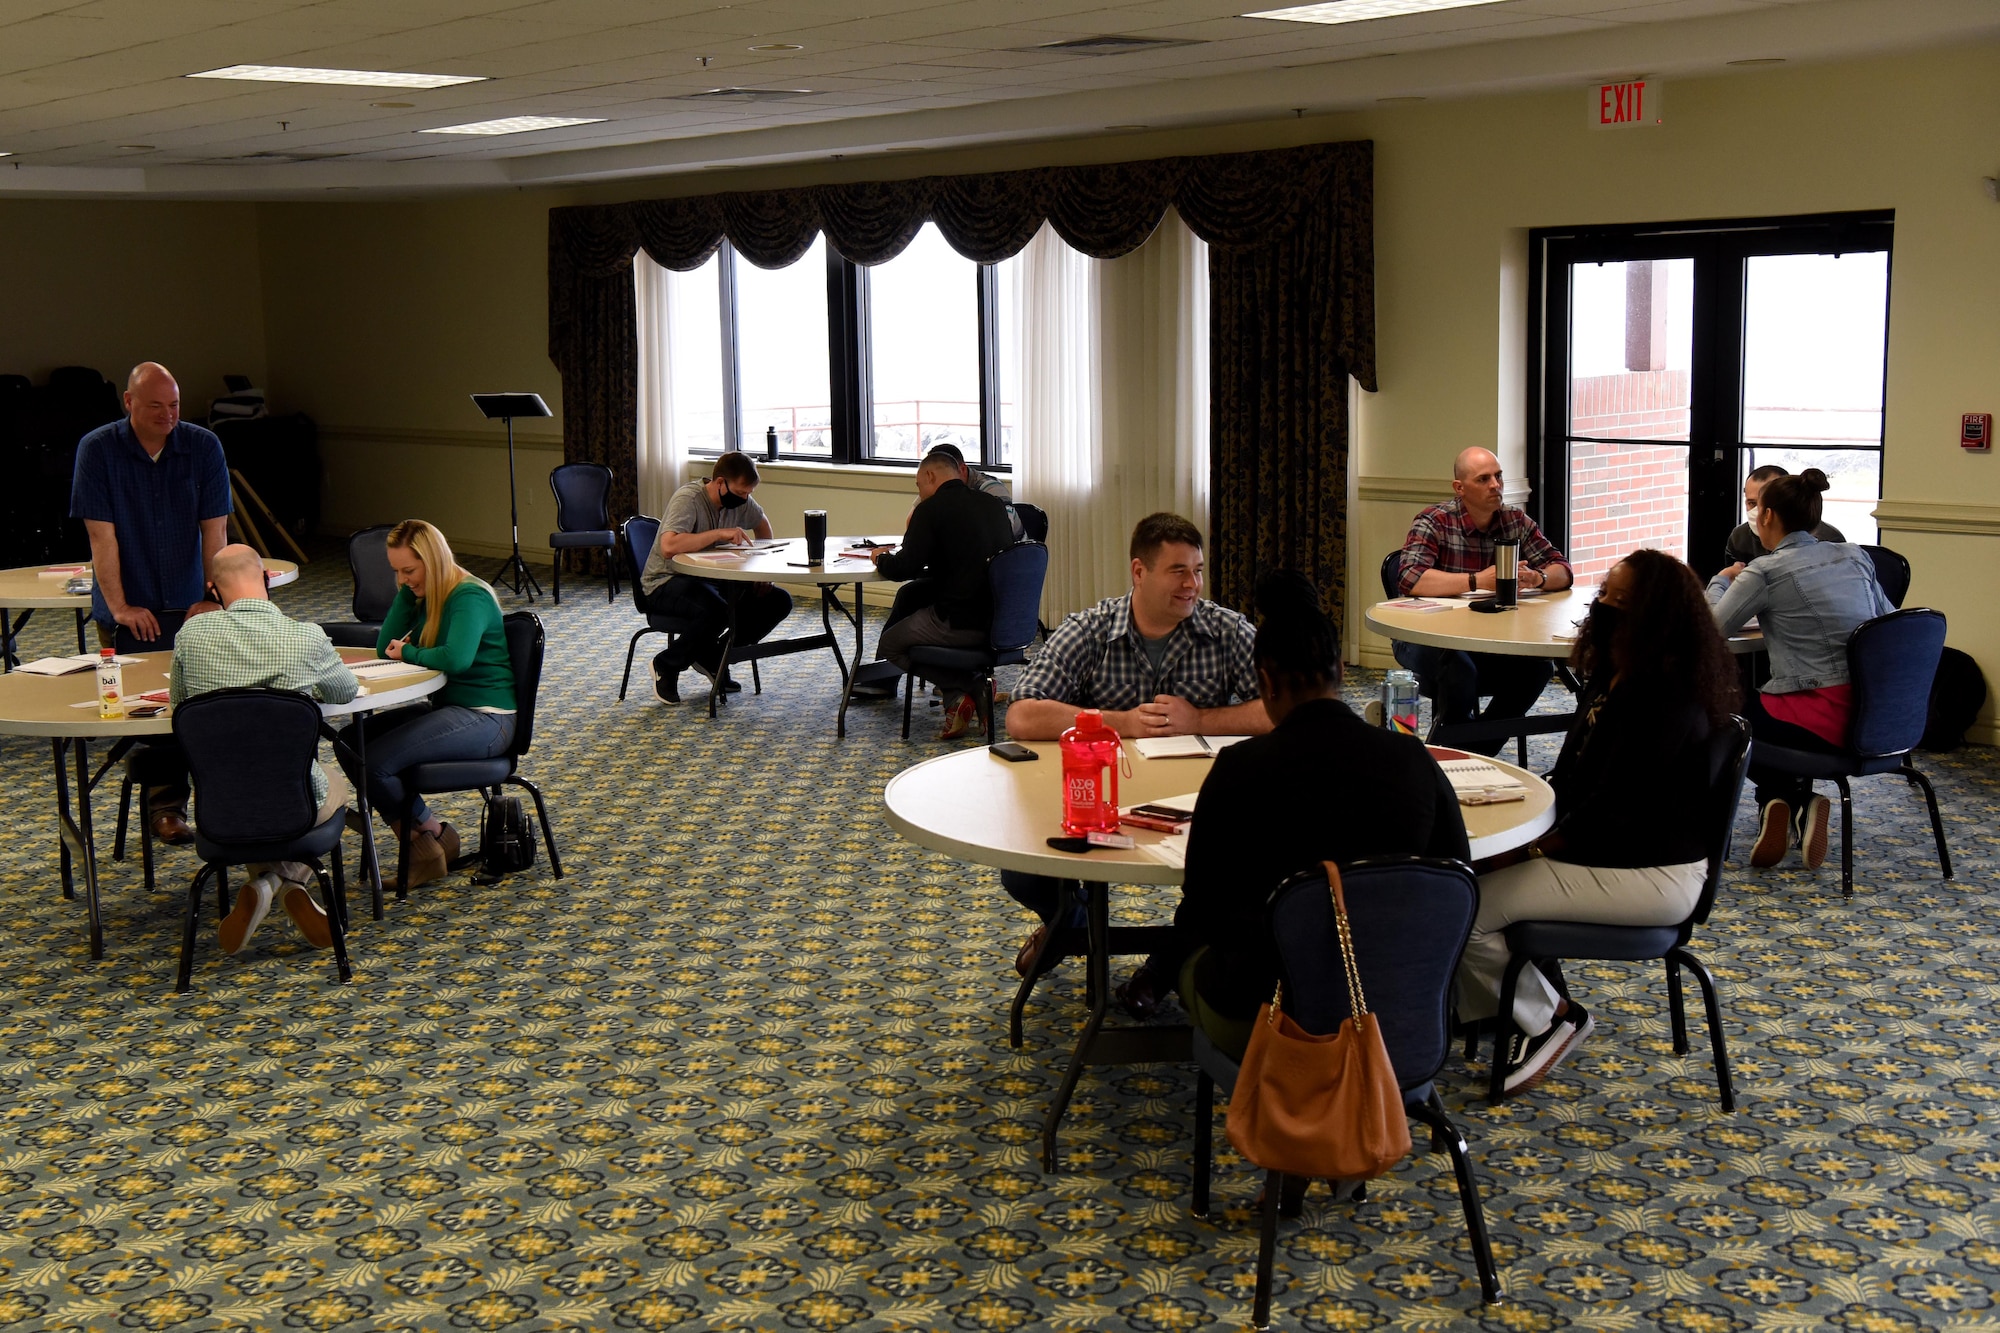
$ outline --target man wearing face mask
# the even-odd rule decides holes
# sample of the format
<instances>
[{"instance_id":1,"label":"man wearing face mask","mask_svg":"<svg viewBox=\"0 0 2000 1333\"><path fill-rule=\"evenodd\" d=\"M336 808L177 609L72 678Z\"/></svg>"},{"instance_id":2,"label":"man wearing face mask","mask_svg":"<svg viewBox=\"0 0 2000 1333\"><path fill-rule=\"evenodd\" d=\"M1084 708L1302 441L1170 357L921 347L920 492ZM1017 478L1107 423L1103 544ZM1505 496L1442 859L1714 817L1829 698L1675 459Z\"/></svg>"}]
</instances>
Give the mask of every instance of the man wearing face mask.
<instances>
[{"instance_id":1,"label":"man wearing face mask","mask_svg":"<svg viewBox=\"0 0 2000 1333\"><path fill-rule=\"evenodd\" d=\"M754 462L743 452L728 452L717 458L710 479L685 483L670 498L658 539L641 576L641 601L648 613L695 619L700 624L654 658L652 668L656 697L666 703L679 703L678 676L690 666L712 683L720 676L723 689L733 692L741 687L728 678L721 645L729 624L728 595L718 582L675 573L671 563L674 556L772 537L770 521L751 495L761 480ZM736 646L759 643L789 615L794 606L789 594L772 584L756 583L743 592L737 612Z\"/></svg>"}]
</instances>

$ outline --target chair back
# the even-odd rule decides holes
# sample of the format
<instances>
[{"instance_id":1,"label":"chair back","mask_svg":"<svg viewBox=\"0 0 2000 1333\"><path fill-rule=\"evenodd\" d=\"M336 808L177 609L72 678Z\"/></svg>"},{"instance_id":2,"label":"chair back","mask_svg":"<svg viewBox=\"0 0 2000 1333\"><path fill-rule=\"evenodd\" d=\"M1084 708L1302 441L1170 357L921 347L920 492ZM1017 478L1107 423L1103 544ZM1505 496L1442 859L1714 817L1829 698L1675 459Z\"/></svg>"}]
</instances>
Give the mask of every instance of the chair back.
<instances>
[{"instance_id":1,"label":"chair back","mask_svg":"<svg viewBox=\"0 0 2000 1333\"><path fill-rule=\"evenodd\" d=\"M352 611L356 620L366 624L378 624L384 620L397 592L396 577L387 555L386 538L395 526L384 524L361 529L350 536L347 543L347 555L353 579Z\"/></svg>"},{"instance_id":2,"label":"chair back","mask_svg":"<svg viewBox=\"0 0 2000 1333\"><path fill-rule=\"evenodd\" d=\"M1342 868L1343 887L1366 1004L1376 1016L1401 1088L1418 1088L1435 1078L1450 1049L1449 1019L1454 977L1477 909L1478 885L1471 868L1458 861L1416 857L1365 858ZM1351 1014L1335 916L1323 869L1292 876L1272 896L1268 914L1285 985L1285 1011L1310 1033L1332 1034Z\"/></svg>"},{"instance_id":3,"label":"chair back","mask_svg":"<svg viewBox=\"0 0 2000 1333\"><path fill-rule=\"evenodd\" d=\"M1707 867L1703 886L1689 926L1706 922L1719 890L1730 849L1736 815L1747 770L1751 743L1749 726L1742 717L1732 716L1711 731L1708 743L1708 769L1711 785L1709 836L1707 846Z\"/></svg>"},{"instance_id":4,"label":"chair back","mask_svg":"<svg viewBox=\"0 0 2000 1333\"><path fill-rule=\"evenodd\" d=\"M604 464L580 462L561 465L550 471L549 482L557 504L557 529L562 532L594 532L611 530L607 500L613 479L612 469Z\"/></svg>"},{"instance_id":5,"label":"chair back","mask_svg":"<svg viewBox=\"0 0 2000 1333\"><path fill-rule=\"evenodd\" d=\"M1386 599L1393 599L1400 596L1399 582L1402 550L1398 548L1384 557L1380 567L1380 579Z\"/></svg>"},{"instance_id":6,"label":"chair back","mask_svg":"<svg viewBox=\"0 0 2000 1333\"><path fill-rule=\"evenodd\" d=\"M507 754L516 759L528 751L531 742L546 643L545 630L538 616L529 611L516 611L503 616L503 628L513 669L516 703L514 734Z\"/></svg>"},{"instance_id":7,"label":"chair back","mask_svg":"<svg viewBox=\"0 0 2000 1333\"><path fill-rule=\"evenodd\" d=\"M1016 544L994 555L988 565L992 605L992 619L988 642L995 653L1008 653L1020 649L1033 640L1039 628L1039 609L1049 558L1048 547L1038 542L1029 541Z\"/></svg>"},{"instance_id":8,"label":"chair back","mask_svg":"<svg viewBox=\"0 0 2000 1333\"><path fill-rule=\"evenodd\" d=\"M1015 501L1012 506L1021 524L1025 541L1046 544L1050 522L1047 512L1036 505Z\"/></svg>"},{"instance_id":9,"label":"chair back","mask_svg":"<svg viewBox=\"0 0 2000 1333\"><path fill-rule=\"evenodd\" d=\"M1874 564L1877 581L1890 603L1898 609L1903 607L1912 577L1910 564L1906 557L1886 547L1862 544L1860 548Z\"/></svg>"},{"instance_id":10,"label":"chair back","mask_svg":"<svg viewBox=\"0 0 2000 1333\"><path fill-rule=\"evenodd\" d=\"M652 551L657 544L661 523L659 519L643 515L634 515L620 527L622 543L630 570L630 585L635 608L646 615L642 600L641 577Z\"/></svg>"},{"instance_id":11,"label":"chair back","mask_svg":"<svg viewBox=\"0 0 2000 1333\"><path fill-rule=\"evenodd\" d=\"M1879 758L1903 754L1915 748L1922 738L1928 721L1930 695L1945 641L1946 618L1940 611L1912 607L1862 622L1849 637L1847 649L1853 693L1848 749L1860 758Z\"/></svg>"},{"instance_id":12,"label":"chair back","mask_svg":"<svg viewBox=\"0 0 2000 1333\"><path fill-rule=\"evenodd\" d=\"M195 822L204 839L228 843L270 843L298 838L313 829L317 806L312 794L310 772L316 760L322 716L318 704L300 692L262 688L216 690L186 699L173 712L173 735L186 754L195 792Z\"/></svg>"}]
</instances>

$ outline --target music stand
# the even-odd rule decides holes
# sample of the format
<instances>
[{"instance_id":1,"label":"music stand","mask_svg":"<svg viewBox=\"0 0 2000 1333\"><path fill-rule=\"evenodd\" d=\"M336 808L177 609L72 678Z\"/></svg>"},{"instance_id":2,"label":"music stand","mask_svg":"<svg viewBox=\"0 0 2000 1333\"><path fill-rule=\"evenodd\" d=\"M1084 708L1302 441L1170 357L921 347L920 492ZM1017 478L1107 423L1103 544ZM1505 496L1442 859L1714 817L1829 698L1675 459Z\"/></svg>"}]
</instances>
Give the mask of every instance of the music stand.
<instances>
[{"instance_id":1,"label":"music stand","mask_svg":"<svg viewBox=\"0 0 2000 1333\"><path fill-rule=\"evenodd\" d=\"M472 400L487 419L504 419L507 425L512 553L495 580L509 579L515 595L523 595L524 587L532 590L525 593L531 602L542 590L520 555L518 533L518 507L516 495L514 443L512 422L515 417L549 417L553 414L539 394L531 393L472 393Z\"/></svg>"}]
</instances>

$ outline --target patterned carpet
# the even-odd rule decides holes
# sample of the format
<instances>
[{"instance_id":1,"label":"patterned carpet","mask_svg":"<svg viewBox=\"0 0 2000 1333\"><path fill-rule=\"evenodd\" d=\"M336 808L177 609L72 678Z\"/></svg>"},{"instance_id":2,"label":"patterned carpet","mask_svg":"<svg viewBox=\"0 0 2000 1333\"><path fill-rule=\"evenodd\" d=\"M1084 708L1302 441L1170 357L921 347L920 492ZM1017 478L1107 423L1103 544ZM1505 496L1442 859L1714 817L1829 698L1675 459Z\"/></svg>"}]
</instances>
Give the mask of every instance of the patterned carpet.
<instances>
[{"instance_id":1,"label":"patterned carpet","mask_svg":"<svg viewBox=\"0 0 2000 1333\"><path fill-rule=\"evenodd\" d=\"M164 854L160 892L144 893L135 861L107 865L107 958L88 962L81 905L59 899L47 744L0 739L10 833L1 846L0 1327L25 1329L1186 1330L1247 1324L1258 1177L1223 1149L1213 1223L1188 1214L1192 1070L1149 1066L1085 1079L1064 1131L1065 1171L1038 1173L1038 1119L1082 1010L1075 965L1051 980L1017 1053L1004 1038L1011 958L1026 922L987 873L901 843L879 811L883 782L938 744L898 741L891 707L862 708L845 743L832 739L835 679L823 655L779 660L723 718L614 695L632 611L582 580L549 624L541 725L525 770L548 790L568 877L537 870L485 888L458 877L422 889L378 924L357 913L349 988L277 917L238 958L221 957L206 925L192 994L170 990L189 855ZM1890 779L1859 783L1856 899L1840 901L1837 870L1732 871L1715 919L1695 940L1724 983L1742 1109L1718 1112L1705 1037L1672 1056L1658 968L1594 965L1571 970L1601 1029L1570 1066L1526 1101L1486 1107L1478 1073L1454 1059L1441 1086L1471 1142L1509 1301L1482 1311L1446 1160L1412 1159L1353 1206L1318 1195L1279 1233L1277 1322L1291 1329L1665 1330L1994 1328L2000 1280L2000 998L1992 899L2000 766L1990 749L1922 758L1943 795L1959 879L1940 881L1919 797ZM345 568L324 559L277 599L296 615L344 617ZM1139 921L1169 911L1171 894L1123 893L1119 911ZM30 650L62 649L68 629L43 617L26 636Z\"/></svg>"}]
</instances>

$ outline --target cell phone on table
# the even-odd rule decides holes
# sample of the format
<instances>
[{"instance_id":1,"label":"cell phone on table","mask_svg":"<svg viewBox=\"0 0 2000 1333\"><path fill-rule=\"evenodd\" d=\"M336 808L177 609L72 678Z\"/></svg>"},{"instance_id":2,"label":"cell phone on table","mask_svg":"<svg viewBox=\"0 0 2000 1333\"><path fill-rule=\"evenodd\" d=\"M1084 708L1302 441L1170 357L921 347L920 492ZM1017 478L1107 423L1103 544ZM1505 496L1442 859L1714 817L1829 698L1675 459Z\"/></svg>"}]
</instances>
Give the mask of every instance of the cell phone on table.
<instances>
[{"instance_id":1,"label":"cell phone on table","mask_svg":"<svg viewBox=\"0 0 2000 1333\"><path fill-rule=\"evenodd\" d=\"M1012 741L996 743L988 747L991 753L1009 762L1022 762L1038 760L1039 756L1036 752L1024 745Z\"/></svg>"},{"instance_id":2,"label":"cell phone on table","mask_svg":"<svg viewBox=\"0 0 2000 1333\"><path fill-rule=\"evenodd\" d=\"M1161 803L1149 803L1131 807L1130 814L1174 822L1184 822L1192 819L1194 811Z\"/></svg>"}]
</instances>

